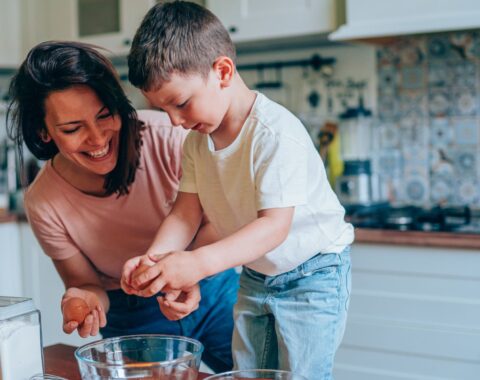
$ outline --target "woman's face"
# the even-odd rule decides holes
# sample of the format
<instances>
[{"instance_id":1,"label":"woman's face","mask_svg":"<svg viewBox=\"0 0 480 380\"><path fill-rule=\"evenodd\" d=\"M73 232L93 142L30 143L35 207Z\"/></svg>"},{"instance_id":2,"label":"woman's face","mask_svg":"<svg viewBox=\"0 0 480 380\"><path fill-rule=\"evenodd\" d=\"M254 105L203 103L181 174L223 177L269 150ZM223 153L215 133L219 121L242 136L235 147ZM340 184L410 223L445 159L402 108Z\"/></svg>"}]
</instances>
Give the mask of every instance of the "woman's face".
<instances>
[{"instance_id":1,"label":"woman's face","mask_svg":"<svg viewBox=\"0 0 480 380\"><path fill-rule=\"evenodd\" d=\"M90 87L83 85L77 85L64 90L52 92L45 100L45 122L47 129L46 135L41 137L46 141L53 140L57 147L61 156L70 163L82 170L99 175L105 175L113 170L117 162L119 145L119 134L121 127L121 119L118 114L112 115L96 94Z\"/></svg>"}]
</instances>

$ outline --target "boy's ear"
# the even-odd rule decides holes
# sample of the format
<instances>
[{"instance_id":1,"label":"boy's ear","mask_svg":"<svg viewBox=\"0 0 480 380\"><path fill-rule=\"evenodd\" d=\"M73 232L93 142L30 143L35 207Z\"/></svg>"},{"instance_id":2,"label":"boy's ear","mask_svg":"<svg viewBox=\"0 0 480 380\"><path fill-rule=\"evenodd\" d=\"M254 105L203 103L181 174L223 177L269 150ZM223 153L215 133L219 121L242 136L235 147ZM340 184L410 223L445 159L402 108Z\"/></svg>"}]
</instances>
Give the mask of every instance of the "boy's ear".
<instances>
[{"instance_id":1,"label":"boy's ear","mask_svg":"<svg viewBox=\"0 0 480 380\"><path fill-rule=\"evenodd\" d=\"M213 65L213 69L217 77L220 81L221 87L226 87L230 86L230 85L235 73L235 65L231 58L225 56L221 56L215 60Z\"/></svg>"}]
</instances>

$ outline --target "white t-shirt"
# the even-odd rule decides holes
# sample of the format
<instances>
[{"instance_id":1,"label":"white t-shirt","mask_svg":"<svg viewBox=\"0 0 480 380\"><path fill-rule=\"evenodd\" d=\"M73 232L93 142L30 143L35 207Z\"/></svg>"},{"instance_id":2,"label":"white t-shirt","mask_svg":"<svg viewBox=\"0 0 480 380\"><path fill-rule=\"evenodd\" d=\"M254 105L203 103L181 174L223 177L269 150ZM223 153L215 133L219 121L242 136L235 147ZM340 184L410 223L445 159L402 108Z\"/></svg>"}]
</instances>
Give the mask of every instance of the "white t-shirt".
<instances>
[{"instance_id":1,"label":"white t-shirt","mask_svg":"<svg viewBox=\"0 0 480 380\"><path fill-rule=\"evenodd\" d=\"M226 148L216 151L209 135L193 132L188 135L184 145L180 191L198 194L204 212L222 237L226 237L257 218L257 211L271 208L296 207L288 238L279 246L246 266L265 275L276 275L291 270L319 253L340 253L345 247L353 242L354 234L352 225L344 222L344 211L328 182L322 161L303 125L291 112L258 92L254 105L237 138Z\"/></svg>"}]
</instances>

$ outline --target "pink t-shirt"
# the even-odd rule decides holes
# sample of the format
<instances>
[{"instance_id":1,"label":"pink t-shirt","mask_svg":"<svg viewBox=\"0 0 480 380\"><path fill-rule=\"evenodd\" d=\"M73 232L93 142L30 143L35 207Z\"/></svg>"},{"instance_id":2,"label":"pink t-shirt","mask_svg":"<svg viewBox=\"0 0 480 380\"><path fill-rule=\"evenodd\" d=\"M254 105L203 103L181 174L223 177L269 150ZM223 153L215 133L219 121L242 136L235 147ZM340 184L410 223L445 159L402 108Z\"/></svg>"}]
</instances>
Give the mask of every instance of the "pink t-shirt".
<instances>
[{"instance_id":1,"label":"pink t-shirt","mask_svg":"<svg viewBox=\"0 0 480 380\"><path fill-rule=\"evenodd\" d=\"M25 194L25 207L30 224L45 253L53 259L60 260L69 258L76 254L82 254L88 258L100 273L118 280L121 276L121 269L127 259L145 253L154 237L161 223L170 211L177 194L181 172L181 162L182 146L187 133L183 128L173 128L167 114L155 111L138 111L139 119L145 122L146 128L143 133L143 144L139 168L129 194L118 198L116 194L106 197L98 197L85 194L73 187L56 172L49 161L45 165Z\"/></svg>"}]
</instances>

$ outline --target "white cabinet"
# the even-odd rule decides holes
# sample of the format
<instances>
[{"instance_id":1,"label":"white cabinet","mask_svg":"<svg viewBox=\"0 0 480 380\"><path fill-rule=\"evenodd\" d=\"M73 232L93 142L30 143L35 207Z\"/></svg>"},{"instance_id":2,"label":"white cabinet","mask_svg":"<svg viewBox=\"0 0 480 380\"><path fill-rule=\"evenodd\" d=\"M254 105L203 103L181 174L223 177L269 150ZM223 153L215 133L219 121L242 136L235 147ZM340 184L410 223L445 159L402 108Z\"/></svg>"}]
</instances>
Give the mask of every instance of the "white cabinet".
<instances>
[{"instance_id":1,"label":"white cabinet","mask_svg":"<svg viewBox=\"0 0 480 380\"><path fill-rule=\"evenodd\" d=\"M103 47L115 54L123 54L127 53L136 30L149 8L155 4L155 0L42 0L45 4L49 18L47 35L49 39L64 39L92 43Z\"/></svg>"},{"instance_id":2,"label":"white cabinet","mask_svg":"<svg viewBox=\"0 0 480 380\"><path fill-rule=\"evenodd\" d=\"M333 40L344 40L379 37L447 31L473 29L480 27L480 2L476 0L458 0L454 1L448 0L408 0L396 1L374 0L346 0L346 23L328 37Z\"/></svg>"},{"instance_id":3,"label":"white cabinet","mask_svg":"<svg viewBox=\"0 0 480 380\"><path fill-rule=\"evenodd\" d=\"M30 14L36 13L36 3L26 0L0 0L0 23L2 31L0 34L0 67L15 67L23 59L28 43L30 33L34 34L34 26L29 23ZM37 15L40 19L42 16L40 11Z\"/></svg>"},{"instance_id":4,"label":"white cabinet","mask_svg":"<svg viewBox=\"0 0 480 380\"><path fill-rule=\"evenodd\" d=\"M350 307L345 336L335 359L335 380L397 380L401 379L478 380L480 372L480 275L478 269L480 265L480 252L476 250L369 244L354 244L352 250L352 289Z\"/></svg>"},{"instance_id":5,"label":"white cabinet","mask_svg":"<svg viewBox=\"0 0 480 380\"><path fill-rule=\"evenodd\" d=\"M135 32L149 8L155 4L155 0L0 0L0 23L2 30L0 37L0 67L16 67L21 63L30 49L40 42L47 40L72 40L90 43L106 48L105 54L127 54Z\"/></svg>"},{"instance_id":6,"label":"white cabinet","mask_svg":"<svg viewBox=\"0 0 480 380\"><path fill-rule=\"evenodd\" d=\"M18 297L23 295L22 270L22 262L20 252L20 238L17 223L13 222L9 223L0 223L0 296L16 296Z\"/></svg>"},{"instance_id":7,"label":"white cabinet","mask_svg":"<svg viewBox=\"0 0 480 380\"><path fill-rule=\"evenodd\" d=\"M228 30L234 42L240 42L300 36L305 35L324 33L334 30L337 25L337 0L247 0L207 0L206 5L222 22Z\"/></svg>"}]
</instances>

